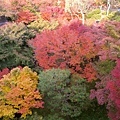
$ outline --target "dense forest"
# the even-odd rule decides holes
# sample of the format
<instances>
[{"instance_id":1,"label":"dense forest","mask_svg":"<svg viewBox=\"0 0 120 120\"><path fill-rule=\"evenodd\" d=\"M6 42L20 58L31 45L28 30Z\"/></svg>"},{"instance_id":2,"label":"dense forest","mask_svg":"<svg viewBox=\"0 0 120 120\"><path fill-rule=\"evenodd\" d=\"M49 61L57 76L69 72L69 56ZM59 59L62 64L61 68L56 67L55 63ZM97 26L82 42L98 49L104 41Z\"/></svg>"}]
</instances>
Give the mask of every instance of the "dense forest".
<instances>
[{"instance_id":1,"label":"dense forest","mask_svg":"<svg viewBox=\"0 0 120 120\"><path fill-rule=\"evenodd\" d=\"M120 120L120 0L0 0L0 120Z\"/></svg>"}]
</instances>

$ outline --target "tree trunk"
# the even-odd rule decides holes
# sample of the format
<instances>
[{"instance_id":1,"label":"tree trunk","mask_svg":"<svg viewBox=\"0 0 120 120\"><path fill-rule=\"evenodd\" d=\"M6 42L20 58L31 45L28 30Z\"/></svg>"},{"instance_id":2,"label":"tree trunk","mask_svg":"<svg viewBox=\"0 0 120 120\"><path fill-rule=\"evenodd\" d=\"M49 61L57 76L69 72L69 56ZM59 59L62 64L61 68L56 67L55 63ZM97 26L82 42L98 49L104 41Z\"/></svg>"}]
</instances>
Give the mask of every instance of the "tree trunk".
<instances>
[{"instance_id":1,"label":"tree trunk","mask_svg":"<svg viewBox=\"0 0 120 120\"><path fill-rule=\"evenodd\" d=\"M81 9L82 21L83 26L85 23L85 15Z\"/></svg>"},{"instance_id":2,"label":"tree trunk","mask_svg":"<svg viewBox=\"0 0 120 120\"><path fill-rule=\"evenodd\" d=\"M102 4L100 7L100 11L101 19L103 18L102 9Z\"/></svg>"},{"instance_id":3,"label":"tree trunk","mask_svg":"<svg viewBox=\"0 0 120 120\"><path fill-rule=\"evenodd\" d=\"M110 7L111 7L110 0L107 0L107 17L109 15Z\"/></svg>"}]
</instances>

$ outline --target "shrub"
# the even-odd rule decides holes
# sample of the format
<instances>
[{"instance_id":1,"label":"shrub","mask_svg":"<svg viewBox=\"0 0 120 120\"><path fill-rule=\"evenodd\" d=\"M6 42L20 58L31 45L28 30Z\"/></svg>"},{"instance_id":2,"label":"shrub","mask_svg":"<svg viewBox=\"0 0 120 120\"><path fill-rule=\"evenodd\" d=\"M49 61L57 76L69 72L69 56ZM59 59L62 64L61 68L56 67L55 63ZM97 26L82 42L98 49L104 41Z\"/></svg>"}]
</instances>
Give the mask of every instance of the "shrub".
<instances>
[{"instance_id":1,"label":"shrub","mask_svg":"<svg viewBox=\"0 0 120 120\"><path fill-rule=\"evenodd\" d=\"M78 117L83 111L87 109L90 104L89 97L88 99L89 94L88 90L88 86L85 80L77 75L71 75L70 71L68 70L54 69L50 69L52 70L47 70L40 73L39 77L39 81L38 88L41 92L43 96L43 99L45 103L45 106L44 110L46 114L44 114L43 119L46 118L50 117L52 114L55 118L57 117L61 120L62 118L66 120L71 118ZM53 120L52 117L51 120Z\"/></svg>"},{"instance_id":2,"label":"shrub","mask_svg":"<svg viewBox=\"0 0 120 120\"><path fill-rule=\"evenodd\" d=\"M110 120L107 115L107 111L105 105L103 105L101 106L96 103L96 101L93 101L94 103L93 102L94 106L93 104L91 108L90 106L88 110L83 112L79 118L80 119L74 119L77 120Z\"/></svg>"},{"instance_id":3,"label":"shrub","mask_svg":"<svg viewBox=\"0 0 120 120\"><path fill-rule=\"evenodd\" d=\"M18 119L20 120L43 120L43 117L40 115L39 115L36 111L31 114L33 115L27 115L25 119L23 118Z\"/></svg>"},{"instance_id":4,"label":"shrub","mask_svg":"<svg viewBox=\"0 0 120 120\"><path fill-rule=\"evenodd\" d=\"M93 10L89 12L86 14L86 18L88 18L91 19L89 18L96 19L100 19L101 17L100 13L100 9L96 9L94 10Z\"/></svg>"},{"instance_id":5,"label":"shrub","mask_svg":"<svg viewBox=\"0 0 120 120\"><path fill-rule=\"evenodd\" d=\"M42 119L44 120L65 120L65 119L61 117L57 114L49 114Z\"/></svg>"},{"instance_id":6,"label":"shrub","mask_svg":"<svg viewBox=\"0 0 120 120\"><path fill-rule=\"evenodd\" d=\"M31 67L35 66L34 60L35 61L33 58L33 53L32 48L27 44L29 43L27 43L29 39L34 37L35 36L33 32L27 29L27 28L24 24L20 23L21 24L11 23L13 24L8 24L0 28L0 69L7 68L5 67L10 68L11 68L21 65L19 66L23 66L27 65Z\"/></svg>"},{"instance_id":7,"label":"shrub","mask_svg":"<svg viewBox=\"0 0 120 120\"><path fill-rule=\"evenodd\" d=\"M84 26L83 26L78 23L73 23L72 25L66 26L60 28L52 31L45 31L40 34L36 35L36 38L32 39L30 44L33 46L35 54L35 58L36 58L39 64L43 69L58 68L67 68L74 72L78 73L89 81L95 79L96 73L93 66L92 65L91 59L96 57L98 49L94 43L94 40L90 39L90 37L87 37L84 32L86 31Z\"/></svg>"},{"instance_id":8,"label":"shrub","mask_svg":"<svg viewBox=\"0 0 120 120\"><path fill-rule=\"evenodd\" d=\"M106 75L110 73L111 71L111 69L112 71L115 66L115 61L109 60L105 60L103 61L96 62L96 68L99 74L102 75Z\"/></svg>"},{"instance_id":9,"label":"shrub","mask_svg":"<svg viewBox=\"0 0 120 120\"><path fill-rule=\"evenodd\" d=\"M118 22L112 22L108 21L106 22L105 22L99 26L99 29L103 29L104 30L100 30L98 31L102 33L102 34L104 34L99 36L100 33L98 33L98 37L97 35L95 36L94 34L92 35L98 38L95 39L97 39L96 44L100 46L99 49L98 55L99 55L100 60L115 60L120 57L120 40L119 42L120 34L119 36L120 28L120 23ZM97 29L96 31L98 32Z\"/></svg>"},{"instance_id":10,"label":"shrub","mask_svg":"<svg viewBox=\"0 0 120 120\"><path fill-rule=\"evenodd\" d=\"M38 32L41 32L45 30L52 30L56 28L59 24L58 22L54 20L55 21L50 21L44 20L40 15L39 18L33 22L31 22L28 26L28 28L32 29Z\"/></svg>"},{"instance_id":11,"label":"shrub","mask_svg":"<svg viewBox=\"0 0 120 120\"><path fill-rule=\"evenodd\" d=\"M112 21L115 21L120 22L120 12L112 12L110 17L109 15L109 19Z\"/></svg>"},{"instance_id":12,"label":"shrub","mask_svg":"<svg viewBox=\"0 0 120 120\"><path fill-rule=\"evenodd\" d=\"M24 69L16 68L12 69L9 74L5 75L0 81L0 105L1 103L0 110L0 117L3 117L14 118L15 114L18 113L22 115L21 117L25 117L28 114L32 114L30 109L35 107L36 108L42 108L43 106L42 107L43 102L40 100L42 99L40 94L38 90L37 91L38 78L37 73L32 71L30 68L26 67L22 68Z\"/></svg>"}]
</instances>

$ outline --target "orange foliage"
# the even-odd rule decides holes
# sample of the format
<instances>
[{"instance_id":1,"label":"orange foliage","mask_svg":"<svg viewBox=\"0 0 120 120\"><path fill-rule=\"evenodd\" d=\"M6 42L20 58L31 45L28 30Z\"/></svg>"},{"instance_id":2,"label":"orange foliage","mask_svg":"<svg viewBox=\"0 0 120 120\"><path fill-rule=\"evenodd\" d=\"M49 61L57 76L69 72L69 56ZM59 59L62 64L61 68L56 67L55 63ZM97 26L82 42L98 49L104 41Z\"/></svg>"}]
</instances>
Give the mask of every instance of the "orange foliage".
<instances>
[{"instance_id":1,"label":"orange foliage","mask_svg":"<svg viewBox=\"0 0 120 120\"><path fill-rule=\"evenodd\" d=\"M22 11L18 13L18 18L16 22L22 22L28 24L28 23L33 21L37 19L37 16L36 16L32 13L30 11L26 10L27 11Z\"/></svg>"},{"instance_id":2,"label":"orange foliage","mask_svg":"<svg viewBox=\"0 0 120 120\"><path fill-rule=\"evenodd\" d=\"M4 76L0 81L0 106L0 117L6 117L13 118L15 114L15 113L19 113L23 116L20 117L24 117L28 114L30 114L32 113L30 109L35 107L36 108L43 108L43 102L40 100L42 99L40 94L39 91L35 88L37 88L38 81L38 77L36 72L32 72L31 68L25 67L22 69L18 68L14 68L14 69L10 71L10 73Z\"/></svg>"}]
</instances>

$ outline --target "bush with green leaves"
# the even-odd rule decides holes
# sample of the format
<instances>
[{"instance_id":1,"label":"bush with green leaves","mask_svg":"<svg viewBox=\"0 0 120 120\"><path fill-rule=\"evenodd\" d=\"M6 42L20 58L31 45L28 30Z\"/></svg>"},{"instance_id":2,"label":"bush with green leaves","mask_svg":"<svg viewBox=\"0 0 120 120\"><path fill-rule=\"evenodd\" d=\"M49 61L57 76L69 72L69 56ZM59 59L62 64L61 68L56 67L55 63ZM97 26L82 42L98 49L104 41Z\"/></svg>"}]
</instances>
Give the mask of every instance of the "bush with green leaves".
<instances>
[{"instance_id":1,"label":"bush with green leaves","mask_svg":"<svg viewBox=\"0 0 120 120\"><path fill-rule=\"evenodd\" d=\"M95 9L91 11L86 14L86 18L91 19L89 18L96 19L100 19L101 15L100 14L100 9Z\"/></svg>"},{"instance_id":2,"label":"bush with green leaves","mask_svg":"<svg viewBox=\"0 0 120 120\"><path fill-rule=\"evenodd\" d=\"M111 71L115 66L115 61L111 60L108 60L107 58L107 60L96 62L96 68L99 74L102 75L106 75L110 73Z\"/></svg>"},{"instance_id":3,"label":"bush with green leaves","mask_svg":"<svg viewBox=\"0 0 120 120\"><path fill-rule=\"evenodd\" d=\"M13 23L11 23L1 27L0 30L0 69L7 68L5 67L10 68L12 68L20 65L22 66L26 66L24 65L31 67L35 66L34 65L33 53L32 48L28 45L28 41L29 39L34 37L35 36L34 32L29 30L25 25L21 23L19 24Z\"/></svg>"},{"instance_id":4,"label":"bush with green leaves","mask_svg":"<svg viewBox=\"0 0 120 120\"><path fill-rule=\"evenodd\" d=\"M49 114L42 119L45 120L67 120L59 116L59 114L54 114L56 113L52 114Z\"/></svg>"},{"instance_id":5,"label":"bush with green leaves","mask_svg":"<svg viewBox=\"0 0 120 120\"><path fill-rule=\"evenodd\" d=\"M95 104L91 107L89 107L89 109L81 114L79 118L77 119L74 120L109 120L108 116L107 115L107 111L105 107L105 105L101 106L96 103L96 101L92 101L95 102L92 104Z\"/></svg>"},{"instance_id":6,"label":"bush with green leaves","mask_svg":"<svg viewBox=\"0 0 120 120\"><path fill-rule=\"evenodd\" d=\"M43 119L48 120L48 118L52 115L59 118L59 119L68 120L72 119L79 116L84 111L90 106L89 93L88 87L87 83L85 79L81 78L77 75L72 75L69 70L53 69L45 71L44 71L40 73L39 77L39 81L38 88L43 96L43 99L45 103L44 105L44 107L45 105L43 113L44 111ZM53 120L52 118L51 120Z\"/></svg>"},{"instance_id":7,"label":"bush with green leaves","mask_svg":"<svg viewBox=\"0 0 120 120\"><path fill-rule=\"evenodd\" d=\"M111 16L110 14L109 18L111 21L115 21L120 22L120 12L113 11L112 13L111 11Z\"/></svg>"},{"instance_id":8,"label":"bush with green leaves","mask_svg":"<svg viewBox=\"0 0 120 120\"><path fill-rule=\"evenodd\" d=\"M33 115L27 115L25 119L23 118L18 119L20 120L43 120L43 117L40 115L35 111L31 114Z\"/></svg>"}]
</instances>

